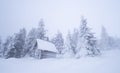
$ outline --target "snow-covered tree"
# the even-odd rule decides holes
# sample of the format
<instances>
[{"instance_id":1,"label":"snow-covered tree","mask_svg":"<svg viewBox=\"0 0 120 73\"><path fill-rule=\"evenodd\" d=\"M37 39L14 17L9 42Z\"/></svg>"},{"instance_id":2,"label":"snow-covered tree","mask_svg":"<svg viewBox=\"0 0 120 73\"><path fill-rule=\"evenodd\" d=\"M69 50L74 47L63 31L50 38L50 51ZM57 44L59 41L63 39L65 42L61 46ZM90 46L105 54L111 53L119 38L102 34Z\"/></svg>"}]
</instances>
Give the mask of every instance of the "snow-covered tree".
<instances>
[{"instance_id":1,"label":"snow-covered tree","mask_svg":"<svg viewBox=\"0 0 120 73\"><path fill-rule=\"evenodd\" d=\"M66 38L65 47L64 53L63 57L67 57L70 58L75 57L75 56L77 52L76 47L77 47L77 43L78 39L77 41L78 37L78 33L77 29L74 29L74 32L71 34L69 31Z\"/></svg>"},{"instance_id":2,"label":"snow-covered tree","mask_svg":"<svg viewBox=\"0 0 120 73\"><path fill-rule=\"evenodd\" d=\"M3 44L3 52L2 50L3 54L3 57L8 58L8 53L9 53L13 46L13 37L12 36L8 36L4 43Z\"/></svg>"},{"instance_id":3,"label":"snow-covered tree","mask_svg":"<svg viewBox=\"0 0 120 73\"><path fill-rule=\"evenodd\" d=\"M104 26L102 26L101 33L100 48L104 50L107 49L108 49L109 43L109 37L107 32Z\"/></svg>"},{"instance_id":4,"label":"snow-covered tree","mask_svg":"<svg viewBox=\"0 0 120 73\"><path fill-rule=\"evenodd\" d=\"M37 35L36 33L37 36L36 37L37 39L48 40L48 37L46 37L46 32L45 25L43 19L41 19L38 26L37 31L36 29Z\"/></svg>"},{"instance_id":5,"label":"snow-covered tree","mask_svg":"<svg viewBox=\"0 0 120 73\"><path fill-rule=\"evenodd\" d=\"M70 30L67 35L65 45L65 49L63 51L64 54L63 57L69 57L70 58L74 56L74 52L73 51L71 43L72 45L72 33L71 35Z\"/></svg>"},{"instance_id":6,"label":"snow-covered tree","mask_svg":"<svg viewBox=\"0 0 120 73\"><path fill-rule=\"evenodd\" d=\"M0 35L0 57L1 57L3 52L2 45L2 40Z\"/></svg>"},{"instance_id":7,"label":"snow-covered tree","mask_svg":"<svg viewBox=\"0 0 120 73\"><path fill-rule=\"evenodd\" d=\"M76 47L77 49L78 37L78 30L76 29L75 28L72 34L69 32L68 33L66 40L65 46L66 44L66 49L72 53L73 53L74 56L77 52Z\"/></svg>"},{"instance_id":8,"label":"snow-covered tree","mask_svg":"<svg viewBox=\"0 0 120 73\"><path fill-rule=\"evenodd\" d=\"M109 50L114 48L118 48L119 46L119 41L118 43L119 39L111 37L112 36L109 36L104 26L102 26L101 33L101 38L99 44L101 50Z\"/></svg>"},{"instance_id":9,"label":"snow-covered tree","mask_svg":"<svg viewBox=\"0 0 120 73\"><path fill-rule=\"evenodd\" d=\"M65 44L67 50L71 50L72 48L71 44L72 42L72 36L71 32L68 32Z\"/></svg>"},{"instance_id":10,"label":"snow-covered tree","mask_svg":"<svg viewBox=\"0 0 120 73\"><path fill-rule=\"evenodd\" d=\"M86 40L87 46L86 47L88 51L87 55L94 56L100 54L100 51L97 46L97 40L92 33L87 33L89 34L85 36L85 37L87 41Z\"/></svg>"},{"instance_id":11,"label":"snow-covered tree","mask_svg":"<svg viewBox=\"0 0 120 73\"><path fill-rule=\"evenodd\" d=\"M62 36L62 33L58 31L56 35L52 40L52 43L55 44L55 45L58 50L59 54L62 54L62 52L64 48L64 40Z\"/></svg>"},{"instance_id":12,"label":"snow-covered tree","mask_svg":"<svg viewBox=\"0 0 120 73\"><path fill-rule=\"evenodd\" d=\"M32 50L34 42L36 38L36 33L37 35L36 30L35 28L32 28L28 34L26 38L25 45L25 52L24 50L25 55L32 56L34 56L34 54L32 54L33 48Z\"/></svg>"},{"instance_id":13,"label":"snow-covered tree","mask_svg":"<svg viewBox=\"0 0 120 73\"><path fill-rule=\"evenodd\" d=\"M19 33L16 33L14 39L14 46L9 52L11 55L11 51L12 53L13 54L14 51L15 52L14 55L13 55L12 56L18 58L20 58L24 56L24 48L26 36L26 29L24 28L20 30ZM10 57L11 57L10 55L9 58Z\"/></svg>"},{"instance_id":14,"label":"snow-covered tree","mask_svg":"<svg viewBox=\"0 0 120 73\"><path fill-rule=\"evenodd\" d=\"M76 50L78 42L78 35L79 33L77 29L74 29L72 36L72 42L71 40L72 44L71 44L74 54L78 53L77 52L77 50Z\"/></svg>"},{"instance_id":15,"label":"snow-covered tree","mask_svg":"<svg viewBox=\"0 0 120 73\"><path fill-rule=\"evenodd\" d=\"M78 41L77 48L77 52L78 52L76 57L84 56L88 55L95 56L93 55L98 55L100 53L99 50L96 45L97 41L93 34L90 30L90 29L87 25L87 23L86 18L85 20L82 16L81 21L81 25L79 31Z\"/></svg>"}]
</instances>

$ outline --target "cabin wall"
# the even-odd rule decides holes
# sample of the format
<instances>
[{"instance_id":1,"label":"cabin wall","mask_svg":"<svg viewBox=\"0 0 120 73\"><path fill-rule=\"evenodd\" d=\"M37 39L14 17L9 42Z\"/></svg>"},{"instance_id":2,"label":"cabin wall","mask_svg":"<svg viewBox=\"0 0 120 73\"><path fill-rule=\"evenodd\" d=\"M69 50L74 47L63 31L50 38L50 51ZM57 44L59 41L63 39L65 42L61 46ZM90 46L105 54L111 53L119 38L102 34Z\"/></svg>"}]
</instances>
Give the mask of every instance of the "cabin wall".
<instances>
[{"instance_id":1,"label":"cabin wall","mask_svg":"<svg viewBox=\"0 0 120 73\"><path fill-rule=\"evenodd\" d=\"M35 52L35 58L40 59L41 59L41 50L40 49L36 49Z\"/></svg>"},{"instance_id":2,"label":"cabin wall","mask_svg":"<svg viewBox=\"0 0 120 73\"><path fill-rule=\"evenodd\" d=\"M41 58L56 58L57 53L49 51L41 51Z\"/></svg>"}]
</instances>

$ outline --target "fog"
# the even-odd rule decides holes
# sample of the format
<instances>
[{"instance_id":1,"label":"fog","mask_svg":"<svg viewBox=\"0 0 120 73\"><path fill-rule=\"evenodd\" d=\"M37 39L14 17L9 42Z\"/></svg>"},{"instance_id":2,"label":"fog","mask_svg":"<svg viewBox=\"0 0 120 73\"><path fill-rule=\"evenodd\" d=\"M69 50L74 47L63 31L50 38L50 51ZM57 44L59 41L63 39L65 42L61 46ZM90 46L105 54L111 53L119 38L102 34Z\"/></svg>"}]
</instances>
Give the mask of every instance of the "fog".
<instances>
[{"instance_id":1,"label":"fog","mask_svg":"<svg viewBox=\"0 0 120 73\"><path fill-rule=\"evenodd\" d=\"M11 35L19 31L19 29L24 27L29 31L31 28L39 26L38 25L38 23L41 18L43 18L46 26L45 26L48 31L48 33L49 37L53 36L57 31L58 30L62 32L64 36L67 34L68 30L72 31L74 27L75 28L78 28L80 24L80 17L83 16L86 18L87 18L88 24L93 30L91 31L95 32L97 37L99 37L100 36L101 26L105 26L109 34L110 35L116 37L120 37L119 26L120 28L120 20L119 22L120 16L120 0L81 0L0 0L0 35L3 39L7 37L5 36Z\"/></svg>"}]
</instances>

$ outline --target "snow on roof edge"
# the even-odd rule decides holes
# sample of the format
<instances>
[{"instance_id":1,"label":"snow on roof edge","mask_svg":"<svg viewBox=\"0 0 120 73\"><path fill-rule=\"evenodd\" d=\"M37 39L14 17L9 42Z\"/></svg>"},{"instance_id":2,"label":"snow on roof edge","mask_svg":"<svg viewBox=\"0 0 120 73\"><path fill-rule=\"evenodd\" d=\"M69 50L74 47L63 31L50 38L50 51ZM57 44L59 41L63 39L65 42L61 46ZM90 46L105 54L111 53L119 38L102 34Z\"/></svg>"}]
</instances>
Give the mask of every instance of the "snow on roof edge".
<instances>
[{"instance_id":1,"label":"snow on roof edge","mask_svg":"<svg viewBox=\"0 0 120 73\"><path fill-rule=\"evenodd\" d=\"M43 40L39 39L36 39L38 45L38 49L51 51L55 52L59 53L58 52L54 44L50 42Z\"/></svg>"}]
</instances>

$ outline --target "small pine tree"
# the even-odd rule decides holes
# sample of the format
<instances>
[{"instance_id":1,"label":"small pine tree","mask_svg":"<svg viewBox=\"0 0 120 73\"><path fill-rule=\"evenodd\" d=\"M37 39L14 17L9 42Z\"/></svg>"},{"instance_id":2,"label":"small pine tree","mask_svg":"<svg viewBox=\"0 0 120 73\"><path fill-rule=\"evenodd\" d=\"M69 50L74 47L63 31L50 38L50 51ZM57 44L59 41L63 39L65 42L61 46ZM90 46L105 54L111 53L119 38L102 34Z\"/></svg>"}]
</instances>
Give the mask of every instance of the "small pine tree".
<instances>
[{"instance_id":1,"label":"small pine tree","mask_svg":"<svg viewBox=\"0 0 120 73\"><path fill-rule=\"evenodd\" d=\"M75 40L71 37L73 36L69 31L66 38L65 47L64 53L63 57L66 57L70 58L74 57L76 53L75 42L72 40Z\"/></svg>"},{"instance_id":2,"label":"small pine tree","mask_svg":"<svg viewBox=\"0 0 120 73\"><path fill-rule=\"evenodd\" d=\"M25 45L25 49L24 54L28 56L34 56L34 54L32 54L33 50L33 45L36 38L36 29L34 28L32 28L28 34L26 38Z\"/></svg>"},{"instance_id":3,"label":"small pine tree","mask_svg":"<svg viewBox=\"0 0 120 73\"><path fill-rule=\"evenodd\" d=\"M75 55L77 52L76 48L77 48L78 37L78 33L77 29L74 29L74 31L72 35L69 31L67 36L66 40L67 38L66 45L67 47L70 51L71 52Z\"/></svg>"},{"instance_id":4,"label":"small pine tree","mask_svg":"<svg viewBox=\"0 0 120 73\"><path fill-rule=\"evenodd\" d=\"M77 48L76 50L77 47L78 41L78 35L79 33L77 29L74 29L72 36L72 42L71 40L72 44L71 44L74 54L78 53L77 52Z\"/></svg>"},{"instance_id":5,"label":"small pine tree","mask_svg":"<svg viewBox=\"0 0 120 73\"><path fill-rule=\"evenodd\" d=\"M87 46L86 44L87 51L88 49L87 55L92 56L98 55L100 52L100 51L97 47L97 41L93 34L92 33L88 33L85 37L87 41L86 42Z\"/></svg>"},{"instance_id":6,"label":"small pine tree","mask_svg":"<svg viewBox=\"0 0 120 73\"><path fill-rule=\"evenodd\" d=\"M69 52L73 54L72 45L72 36L70 35L73 35L69 32L68 32L65 44L66 48L65 48L67 53L68 52Z\"/></svg>"},{"instance_id":7,"label":"small pine tree","mask_svg":"<svg viewBox=\"0 0 120 73\"><path fill-rule=\"evenodd\" d=\"M62 33L58 31L58 32L54 38L52 39L52 43L55 44L55 45L58 50L59 54L62 54L62 52L64 48L64 40L62 36Z\"/></svg>"},{"instance_id":8,"label":"small pine tree","mask_svg":"<svg viewBox=\"0 0 120 73\"><path fill-rule=\"evenodd\" d=\"M112 37L109 36L104 26L102 26L101 33L100 46L101 51L102 50L106 50L110 49L113 44L110 44L113 42L112 39L113 41Z\"/></svg>"},{"instance_id":9,"label":"small pine tree","mask_svg":"<svg viewBox=\"0 0 120 73\"><path fill-rule=\"evenodd\" d=\"M41 19L39 23L39 25L36 31L37 32L36 36L37 35L36 37L37 39L48 40L47 36L46 38L46 34L45 25L43 19Z\"/></svg>"}]
</instances>

